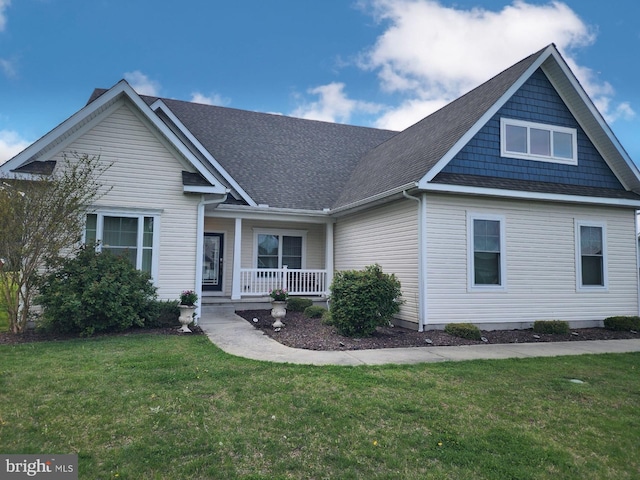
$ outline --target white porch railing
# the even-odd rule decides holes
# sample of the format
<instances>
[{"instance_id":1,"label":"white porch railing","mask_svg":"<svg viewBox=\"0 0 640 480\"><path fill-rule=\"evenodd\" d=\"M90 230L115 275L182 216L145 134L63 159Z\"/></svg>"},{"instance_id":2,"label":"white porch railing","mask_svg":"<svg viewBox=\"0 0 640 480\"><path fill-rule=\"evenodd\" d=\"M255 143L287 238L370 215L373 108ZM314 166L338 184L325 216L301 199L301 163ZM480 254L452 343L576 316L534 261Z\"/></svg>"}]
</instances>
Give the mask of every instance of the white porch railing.
<instances>
[{"instance_id":1,"label":"white porch railing","mask_svg":"<svg viewBox=\"0 0 640 480\"><path fill-rule=\"evenodd\" d=\"M242 296L257 295L268 295L271 290L281 288L286 289L290 295L321 295L327 292L328 288L327 283L327 274L326 270L314 269L288 269L286 266L281 269L276 269L254 268L248 269L244 268L240 269L240 284Z\"/></svg>"}]
</instances>

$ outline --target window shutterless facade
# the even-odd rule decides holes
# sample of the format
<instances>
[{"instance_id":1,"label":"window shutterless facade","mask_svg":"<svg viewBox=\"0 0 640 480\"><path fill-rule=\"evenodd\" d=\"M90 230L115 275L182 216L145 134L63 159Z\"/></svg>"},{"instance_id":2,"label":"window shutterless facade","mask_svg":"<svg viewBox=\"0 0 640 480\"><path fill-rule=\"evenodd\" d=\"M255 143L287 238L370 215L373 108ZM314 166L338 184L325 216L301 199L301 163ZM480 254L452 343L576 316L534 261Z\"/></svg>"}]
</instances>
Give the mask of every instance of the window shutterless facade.
<instances>
[{"instance_id":1,"label":"window shutterless facade","mask_svg":"<svg viewBox=\"0 0 640 480\"><path fill-rule=\"evenodd\" d=\"M578 291L606 290L608 286L607 266L606 227L605 223L576 220L575 224L576 242L576 285Z\"/></svg>"},{"instance_id":2,"label":"window shutterless facade","mask_svg":"<svg viewBox=\"0 0 640 480\"><path fill-rule=\"evenodd\" d=\"M506 284L505 223L503 216L474 213L468 213L467 217L468 231L468 286L470 290L505 290Z\"/></svg>"},{"instance_id":3,"label":"window shutterless facade","mask_svg":"<svg viewBox=\"0 0 640 480\"><path fill-rule=\"evenodd\" d=\"M99 212L86 215L85 244L96 244L99 251L108 252L125 257L138 269L149 273L154 280L157 276L157 260L159 216L155 215L137 214L121 212Z\"/></svg>"},{"instance_id":4,"label":"window shutterless facade","mask_svg":"<svg viewBox=\"0 0 640 480\"><path fill-rule=\"evenodd\" d=\"M501 118L501 156L574 165L577 165L577 129L511 119Z\"/></svg>"}]
</instances>

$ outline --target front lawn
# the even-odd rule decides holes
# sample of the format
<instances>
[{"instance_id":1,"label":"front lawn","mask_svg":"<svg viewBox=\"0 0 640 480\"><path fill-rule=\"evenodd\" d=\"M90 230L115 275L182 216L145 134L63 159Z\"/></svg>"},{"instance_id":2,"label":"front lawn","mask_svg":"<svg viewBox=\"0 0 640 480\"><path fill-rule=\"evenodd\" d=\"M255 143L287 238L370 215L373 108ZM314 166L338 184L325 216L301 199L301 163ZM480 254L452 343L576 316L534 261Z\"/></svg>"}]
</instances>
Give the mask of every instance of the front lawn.
<instances>
[{"instance_id":1,"label":"front lawn","mask_svg":"<svg viewBox=\"0 0 640 480\"><path fill-rule=\"evenodd\" d=\"M212 345L205 336L164 336L139 334L0 347L0 453L79 453L79 478L158 479L248 478L257 479L299 478L380 479L516 479L631 479L640 477L640 354L605 355L374 367L317 367L263 363L231 357Z\"/></svg>"}]
</instances>

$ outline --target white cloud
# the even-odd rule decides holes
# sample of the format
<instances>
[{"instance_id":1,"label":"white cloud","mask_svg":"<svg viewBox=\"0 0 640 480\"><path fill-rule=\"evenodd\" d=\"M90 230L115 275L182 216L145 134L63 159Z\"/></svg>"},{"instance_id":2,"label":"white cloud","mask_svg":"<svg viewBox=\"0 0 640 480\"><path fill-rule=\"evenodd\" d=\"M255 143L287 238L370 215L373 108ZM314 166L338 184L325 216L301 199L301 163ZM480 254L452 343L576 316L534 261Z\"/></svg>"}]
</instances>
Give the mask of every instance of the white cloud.
<instances>
[{"instance_id":1,"label":"white cloud","mask_svg":"<svg viewBox=\"0 0 640 480\"><path fill-rule=\"evenodd\" d=\"M348 123L352 115L358 113L374 113L379 112L382 108L381 106L373 103L355 100L348 98L344 91L345 83L334 82L329 84L316 87L308 90L308 93L320 97L317 101L303 104L291 113L292 116L309 119L331 122Z\"/></svg>"},{"instance_id":2,"label":"white cloud","mask_svg":"<svg viewBox=\"0 0 640 480\"><path fill-rule=\"evenodd\" d=\"M20 137L15 131L0 130L0 163L1 165L26 148L31 143Z\"/></svg>"},{"instance_id":3,"label":"white cloud","mask_svg":"<svg viewBox=\"0 0 640 480\"><path fill-rule=\"evenodd\" d=\"M7 77L11 78L16 76L17 74L15 67L12 62L8 60L0 58L0 71L2 71L6 77Z\"/></svg>"},{"instance_id":4,"label":"white cloud","mask_svg":"<svg viewBox=\"0 0 640 480\"><path fill-rule=\"evenodd\" d=\"M399 106L386 112L375 124L380 128L403 129L429 114L527 56L554 42L586 90L608 120L635 114L628 103L615 105L613 101L614 92L610 85L598 79L590 69L578 66L571 58L572 51L593 44L596 32L565 4L555 0L546 4L531 4L518 0L498 11L476 8L466 10L445 6L435 0L371 0L366 5L371 6L374 17L385 28L374 45L360 57L359 66L377 73L381 89L405 98Z\"/></svg>"},{"instance_id":5,"label":"white cloud","mask_svg":"<svg viewBox=\"0 0 640 480\"><path fill-rule=\"evenodd\" d=\"M158 96L160 91L160 84L157 82L152 80L140 71L137 70L132 72L127 72L123 75L125 79L138 94L153 96Z\"/></svg>"},{"instance_id":6,"label":"white cloud","mask_svg":"<svg viewBox=\"0 0 640 480\"><path fill-rule=\"evenodd\" d=\"M207 96L199 92L193 92L191 98L191 102L203 104L208 105L225 106L230 103L230 99L223 97L218 94L214 94L210 96Z\"/></svg>"},{"instance_id":7,"label":"white cloud","mask_svg":"<svg viewBox=\"0 0 640 480\"><path fill-rule=\"evenodd\" d=\"M11 0L0 0L0 32L4 30L6 26L6 15L5 10L10 6L11 2Z\"/></svg>"}]
</instances>

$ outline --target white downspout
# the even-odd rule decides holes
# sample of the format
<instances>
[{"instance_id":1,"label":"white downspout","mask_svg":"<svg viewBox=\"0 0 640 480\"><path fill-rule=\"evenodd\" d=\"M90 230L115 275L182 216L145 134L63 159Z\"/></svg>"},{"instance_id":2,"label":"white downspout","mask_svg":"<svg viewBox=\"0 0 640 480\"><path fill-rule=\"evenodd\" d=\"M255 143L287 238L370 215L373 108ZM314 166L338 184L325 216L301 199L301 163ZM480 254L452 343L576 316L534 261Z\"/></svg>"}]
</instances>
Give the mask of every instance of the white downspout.
<instances>
[{"instance_id":1,"label":"white downspout","mask_svg":"<svg viewBox=\"0 0 640 480\"><path fill-rule=\"evenodd\" d=\"M426 202L426 193L422 194L421 198L415 197L403 190L403 196L408 199L414 200L418 202L418 310L419 324L418 331L423 333L424 327L427 323L427 284L426 280L427 268L427 248L426 241L427 235Z\"/></svg>"},{"instance_id":2,"label":"white downspout","mask_svg":"<svg viewBox=\"0 0 640 480\"><path fill-rule=\"evenodd\" d=\"M332 220L326 223L326 227L325 252L326 257L325 261L326 277L326 281L324 294L327 298L329 295L329 288L332 282L334 273L334 224Z\"/></svg>"},{"instance_id":3,"label":"white downspout","mask_svg":"<svg viewBox=\"0 0 640 480\"><path fill-rule=\"evenodd\" d=\"M639 244L640 238L640 232L639 215L640 211L635 211L635 229L636 251L636 277L638 292L638 310L637 314L640 315L640 248Z\"/></svg>"},{"instance_id":4,"label":"white downspout","mask_svg":"<svg viewBox=\"0 0 640 480\"><path fill-rule=\"evenodd\" d=\"M195 284L195 291L201 301L197 303L195 314L196 314L194 323L197 325L201 315L202 295L202 281L204 238L204 229L205 205L218 204L226 201L228 193L225 193L221 199L205 200L203 195L201 200L198 204L197 208L196 249L196 261Z\"/></svg>"}]
</instances>

